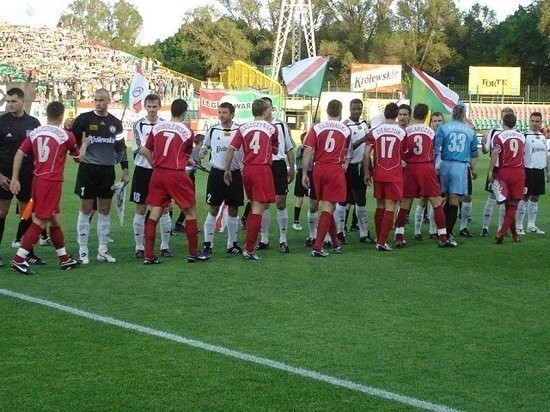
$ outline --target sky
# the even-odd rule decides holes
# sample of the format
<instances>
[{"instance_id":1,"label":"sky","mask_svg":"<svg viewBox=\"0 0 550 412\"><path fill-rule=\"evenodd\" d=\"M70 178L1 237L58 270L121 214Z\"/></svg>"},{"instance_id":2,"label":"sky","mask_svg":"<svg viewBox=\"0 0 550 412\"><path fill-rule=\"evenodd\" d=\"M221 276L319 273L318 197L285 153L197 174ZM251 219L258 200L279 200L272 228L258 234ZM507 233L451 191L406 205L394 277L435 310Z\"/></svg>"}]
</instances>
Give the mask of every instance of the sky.
<instances>
[{"instance_id":1,"label":"sky","mask_svg":"<svg viewBox=\"0 0 550 412\"><path fill-rule=\"evenodd\" d=\"M163 40L175 33L178 29L186 12L200 5L213 4L215 0L187 0L180 2L172 0L126 0L136 6L144 20L142 32L138 40L140 44L150 44L158 40ZM55 27L61 14L66 11L68 6L74 0L12 0L2 2L0 9L0 21L15 24ZM534 0L455 0L460 9L467 10L476 2L487 6L496 11L498 20L502 20L516 11L519 5L526 6Z\"/></svg>"}]
</instances>

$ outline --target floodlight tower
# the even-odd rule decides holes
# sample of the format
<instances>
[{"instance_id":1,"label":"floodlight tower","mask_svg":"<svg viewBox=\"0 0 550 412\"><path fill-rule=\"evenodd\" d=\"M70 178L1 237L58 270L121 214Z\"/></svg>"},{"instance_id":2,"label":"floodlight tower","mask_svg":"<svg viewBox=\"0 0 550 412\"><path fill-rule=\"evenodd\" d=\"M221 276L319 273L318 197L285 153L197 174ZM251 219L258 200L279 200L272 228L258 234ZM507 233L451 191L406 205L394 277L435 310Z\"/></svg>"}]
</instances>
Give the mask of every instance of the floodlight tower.
<instances>
[{"instance_id":1,"label":"floodlight tower","mask_svg":"<svg viewBox=\"0 0 550 412\"><path fill-rule=\"evenodd\" d=\"M292 50L292 63L300 60L301 54L302 32L304 37L308 57L316 56L315 39L313 24L311 0L281 0L281 5L275 45L272 58L272 69L271 78L277 82L281 67L282 59L289 33L292 31L292 39L293 43Z\"/></svg>"}]
</instances>

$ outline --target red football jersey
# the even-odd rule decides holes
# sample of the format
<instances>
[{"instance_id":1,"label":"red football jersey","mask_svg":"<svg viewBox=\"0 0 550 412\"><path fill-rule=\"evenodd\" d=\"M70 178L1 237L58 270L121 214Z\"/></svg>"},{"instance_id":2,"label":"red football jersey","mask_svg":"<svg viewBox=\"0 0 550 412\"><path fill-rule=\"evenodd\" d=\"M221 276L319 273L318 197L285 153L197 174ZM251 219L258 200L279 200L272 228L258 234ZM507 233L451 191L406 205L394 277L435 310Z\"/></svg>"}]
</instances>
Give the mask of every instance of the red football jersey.
<instances>
[{"instance_id":1,"label":"red football jersey","mask_svg":"<svg viewBox=\"0 0 550 412\"><path fill-rule=\"evenodd\" d=\"M435 132L428 126L424 124L414 124L409 126L405 130L407 134L405 139L404 160L408 163L434 162Z\"/></svg>"},{"instance_id":2,"label":"red football jersey","mask_svg":"<svg viewBox=\"0 0 550 412\"><path fill-rule=\"evenodd\" d=\"M524 168L524 159L525 137L522 133L514 130L506 130L500 132L493 137L493 148L499 150L499 168L505 167L514 168Z\"/></svg>"},{"instance_id":3,"label":"red football jersey","mask_svg":"<svg viewBox=\"0 0 550 412\"><path fill-rule=\"evenodd\" d=\"M263 120L255 120L246 123L239 127L235 135L230 144L230 146L238 150L242 147L244 154L243 164L247 165L272 164L273 149L278 149L278 135L277 128L272 124Z\"/></svg>"},{"instance_id":4,"label":"red football jersey","mask_svg":"<svg viewBox=\"0 0 550 412\"><path fill-rule=\"evenodd\" d=\"M158 123L154 126L148 139L145 146L149 150L153 152L153 167L157 168L177 170L184 170L192 153L193 147L194 134L188 127L181 123L167 121Z\"/></svg>"},{"instance_id":5,"label":"red football jersey","mask_svg":"<svg viewBox=\"0 0 550 412\"><path fill-rule=\"evenodd\" d=\"M19 150L28 155L32 153L34 158L34 175L42 177L43 179L55 181L63 181L63 175L66 162L67 151L74 157L78 157L80 152L77 146L76 139L72 132L67 131L60 127L49 125L43 125L31 131L26 139L20 145Z\"/></svg>"},{"instance_id":6,"label":"red football jersey","mask_svg":"<svg viewBox=\"0 0 550 412\"><path fill-rule=\"evenodd\" d=\"M343 163L345 158L351 158L351 153L350 146L351 132L350 128L341 121L327 120L313 126L309 131L304 141L303 146L312 148L314 151L314 159L316 163L324 163L339 164Z\"/></svg>"},{"instance_id":7,"label":"red football jersey","mask_svg":"<svg viewBox=\"0 0 550 412\"><path fill-rule=\"evenodd\" d=\"M405 147L404 141L406 136L406 131L396 124L383 124L369 131L366 145L373 147L374 168L372 177L376 180L386 182L395 182L402 181L402 158Z\"/></svg>"}]
</instances>

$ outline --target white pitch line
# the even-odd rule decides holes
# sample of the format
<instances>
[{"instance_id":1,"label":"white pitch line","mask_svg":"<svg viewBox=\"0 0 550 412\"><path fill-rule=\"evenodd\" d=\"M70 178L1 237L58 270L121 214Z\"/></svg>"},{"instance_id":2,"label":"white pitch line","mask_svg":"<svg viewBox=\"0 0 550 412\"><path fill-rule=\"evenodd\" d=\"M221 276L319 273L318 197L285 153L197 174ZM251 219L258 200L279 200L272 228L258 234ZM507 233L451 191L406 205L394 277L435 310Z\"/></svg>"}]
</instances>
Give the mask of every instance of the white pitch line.
<instances>
[{"instance_id":1,"label":"white pitch line","mask_svg":"<svg viewBox=\"0 0 550 412\"><path fill-rule=\"evenodd\" d=\"M331 376L314 371L293 366L273 360L256 356L195 340L143 326L100 315L50 301L0 288L0 294L48 307L77 316L154 336L230 357L265 366L311 379L328 383L332 385L380 398L427 410L441 412L458 412L456 409L403 395Z\"/></svg>"}]
</instances>

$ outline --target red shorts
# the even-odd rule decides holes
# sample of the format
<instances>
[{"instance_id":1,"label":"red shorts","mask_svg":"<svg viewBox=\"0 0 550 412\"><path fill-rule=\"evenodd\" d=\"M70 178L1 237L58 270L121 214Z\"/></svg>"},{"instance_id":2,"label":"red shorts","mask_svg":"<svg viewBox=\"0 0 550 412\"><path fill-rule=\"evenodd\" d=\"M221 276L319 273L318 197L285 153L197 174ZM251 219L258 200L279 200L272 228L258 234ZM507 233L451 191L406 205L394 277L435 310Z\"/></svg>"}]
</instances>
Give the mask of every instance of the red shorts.
<instances>
[{"instance_id":1,"label":"red shorts","mask_svg":"<svg viewBox=\"0 0 550 412\"><path fill-rule=\"evenodd\" d=\"M44 220L51 219L55 214L59 214L60 210L59 206L62 192L62 181L53 181L40 178L35 176L33 180L32 189L32 197L34 204L34 213L37 218Z\"/></svg>"},{"instance_id":2,"label":"red shorts","mask_svg":"<svg viewBox=\"0 0 550 412\"><path fill-rule=\"evenodd\" d=\"M188 175L183 170L161 169L154 169L151 178L149 185L149 191L146 202L148 205L156 207L167 207L172 199L182 209L193 207L196 203L195 191L193 183Z\"/></svg>"},{"instance_id":3,"label":"red shorts","mask_svg":"<svg viewBox=\"0 0 550 412\"><path fill-rule=\"evenodd\" d=\"M275 203L275 189L271 165L266 164L264 165L245 165L242 173L243 183L247 198L252 201L263 203Z\"/></svg>"},{"instance_id":4,"label":"red shorts","mask_svg":"<svg viewBox=\"0 0 550 412\"><path fill-rule=\"evenodd\" d=\"M341 164L318 163L313 166L313 177L316 194L316 199L320 201L326 201L334 203L341 202L345 202L347 197L347 186L345 173Z\"/></svg>"},{"instance_id":5,"label":"red shorts","mask_svg":"<svg viewBox=\"0 0 550 412\"><path fill-rule=\"evenodd\" d=\"M437 197L441 195L441 190L439 181L436 173L435 166L430 162L425 162L421 163L408 163L404 169L403 178L403 198L412 198L424 196L427 197Z\"/></svg>"},{"instance_id":6,"label":"red shorts","mask_svg":"<svg viewBox=\"0 0 550 412\"><path fill-rule=\"evenodd\" d=\"M504 168L500 167L497 174L499 181L502 186L506 186L508 194L508 199L519 200L523 199L524 195L525 177L525 168Z\"/></svg>"},{"instance_id":7,"label":"red shorts","mask_svg":"<svg viewBox=\"0 0 550 412\"><path fill-rule=\"evenodd\" d=\"M392 200L396 202L400 201L403 197L403 182L386 182L374 181L374 197L379 200L386 199Z\"/></svg>"}]
</instances>

